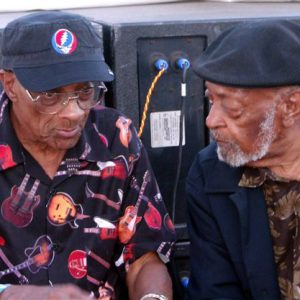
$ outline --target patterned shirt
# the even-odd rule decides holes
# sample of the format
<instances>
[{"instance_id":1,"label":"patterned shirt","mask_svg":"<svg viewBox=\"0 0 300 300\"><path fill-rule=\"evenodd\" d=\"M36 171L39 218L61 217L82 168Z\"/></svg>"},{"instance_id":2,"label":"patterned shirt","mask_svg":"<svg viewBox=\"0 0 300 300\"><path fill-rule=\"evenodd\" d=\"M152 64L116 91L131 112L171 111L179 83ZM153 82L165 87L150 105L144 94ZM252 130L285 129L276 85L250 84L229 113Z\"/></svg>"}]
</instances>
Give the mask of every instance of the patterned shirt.
<instances>
[{"instance_id":1,"label":"patterned shirt","mask_svg":"<svg viewBox=\"0 0 300 300\"><path fill-rule=\"evenodd\" d=\"M9 117L10 101L3 92L0 102L0 201L1 208L0 223L0 283L48 285L55 285L59 283L73 283L101 298L117 294L120 278L123 278L129 265L142 255L150 251L155 251L164 259L168 260L175 238L174 227L165 207L145 150L130 120L115 110L101 106L92 109L81 137L77 145L67 151L53 179L49 178L41 167L22 146L17 139Z\"/></svg>"},{"instance_id":2,"label":"patterned shirt","mask_svg":"<svg viewBox=\"0 0 300 300\"><path fill-rule=\"evenodd\" d=\"M246 168L242 177L239 183L240 186L254 188L262 186L265 198L269 219L270 230L273 242L273 247L278 276L278 280L281 293L282 299L289 300L300 299L300 242L299 227L300 221L299 217L300 213L300 181L288 181L278 177L267 169L263 169Z\"/></svg>"}]
</instances>

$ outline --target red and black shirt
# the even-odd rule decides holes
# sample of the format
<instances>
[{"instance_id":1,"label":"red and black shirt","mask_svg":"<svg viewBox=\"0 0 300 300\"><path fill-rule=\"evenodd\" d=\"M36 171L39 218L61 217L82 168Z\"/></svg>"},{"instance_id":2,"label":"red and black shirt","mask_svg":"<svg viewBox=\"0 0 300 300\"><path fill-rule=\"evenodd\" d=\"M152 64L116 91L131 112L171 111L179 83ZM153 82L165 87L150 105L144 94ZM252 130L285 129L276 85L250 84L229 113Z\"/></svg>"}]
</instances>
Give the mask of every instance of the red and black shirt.
<instances>
[{"instance_id":1,"label":"red and black shirt","mask_svg":"<svg viewBox=\"0 0 300 300\"><path fill-rule=\"evenodd\" d=\"M175 238L174 227L166 210L144 148L130 120L116 110L99 106L91 111L83 133L76 147L68 150L54 178L50 179L30 154L25 150L17 139L9 117L10 101L4 92L0 101L0 203L1 207L0 226L0 283L52 285L60 283L74 283L96 295L108 295L114 292L118 278L125 273L128 265L147 252L155 251L165 258L169 257Z\"/></svg>"}]
</instances>

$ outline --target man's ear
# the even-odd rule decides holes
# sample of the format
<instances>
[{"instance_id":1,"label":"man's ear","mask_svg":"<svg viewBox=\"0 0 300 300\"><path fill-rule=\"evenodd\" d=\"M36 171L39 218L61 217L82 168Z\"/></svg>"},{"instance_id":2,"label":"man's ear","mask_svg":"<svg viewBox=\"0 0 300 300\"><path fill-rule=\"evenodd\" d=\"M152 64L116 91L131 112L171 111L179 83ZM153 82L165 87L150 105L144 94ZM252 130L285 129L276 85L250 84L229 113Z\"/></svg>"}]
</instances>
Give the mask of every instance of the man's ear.
<instances>
[{"instance_id":1,"label":"man's ear","mask_svg":"<svg viewBox=\"0 0 300 300\"><path fill-rule=\"evenodd\" d=\"M8 96L12 101L15 101L16 95L15 86L16 88L15 82L16 84L16 78L14 73L13 72L1 70L0 73L0 79L4 90Z\"/></svg>"},{"instance_id":2,"label":"man's ear","mask_svg":"<svg viewBox=\"0 0 300 300\"><path fill-rule=\"evenodd\" d=\"M2 69L0 69L0 81L3 82L3 78L4 74L5 71Z\"/></svg>"},{"instance_id":3,"label":"man's ear","mask_svg":"<svg viewBox=\"0 0 300 300\"><path fill-rule=\"evenodd\" d=\"M283 102L280 103L280 107L282 116L282 120L283 124L286 128L291 126L296 122L300 120L300 88L298 88L288 95Z\"/></svg>"}]
</instances>

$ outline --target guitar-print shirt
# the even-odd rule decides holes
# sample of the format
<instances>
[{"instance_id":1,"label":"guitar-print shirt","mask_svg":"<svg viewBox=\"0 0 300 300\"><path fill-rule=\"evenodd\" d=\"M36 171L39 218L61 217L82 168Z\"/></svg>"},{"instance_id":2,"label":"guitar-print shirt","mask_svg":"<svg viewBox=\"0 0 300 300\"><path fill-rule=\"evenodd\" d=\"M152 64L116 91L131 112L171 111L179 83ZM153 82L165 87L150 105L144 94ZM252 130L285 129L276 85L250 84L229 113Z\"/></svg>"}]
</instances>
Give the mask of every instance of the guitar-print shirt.
<instances>
[{"instance_id":1,"label":"guitar-print shirt","mask_svg":"<svg viewBox=\"0 0 300 300\"><path fill-rule=\"evenodd\" d=\"M142 255L150 251L157 251L161 258L168 260L175 238L174 227L165 207L145 150L130 120L116 110L99 106L91 110L87 123L78 144L67 152L53 180L49 178L40 166L18 141L9 118L10 101L3 92L0 102L0 200L1 207L0 224L0 283L50 285L69 282L74 283L94 294L96 297L117 294L120 279L124 276L129 265Z\"/></svg>"}]
</instances>

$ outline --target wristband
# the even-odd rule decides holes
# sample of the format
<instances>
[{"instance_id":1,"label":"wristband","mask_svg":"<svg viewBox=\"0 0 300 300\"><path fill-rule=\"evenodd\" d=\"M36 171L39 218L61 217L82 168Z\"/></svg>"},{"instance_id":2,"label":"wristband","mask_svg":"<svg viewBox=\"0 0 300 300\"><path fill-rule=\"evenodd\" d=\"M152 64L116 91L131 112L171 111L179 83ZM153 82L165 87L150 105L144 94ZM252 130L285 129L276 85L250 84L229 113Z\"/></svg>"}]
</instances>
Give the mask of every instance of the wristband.
<instances>
[{"instance_id":1,"label":"wristband","mask_svg":"<svg viewBox=\"0 0 300 300\"><path fill-rule=\"evenodd\" d=\"M145 300L149 298L152 298L160 300L167 300L169 299L165 296L160 294L151 293L147 293L149 294L145 294L142 298L139 299L141 300Z\"/></svg>"},{"instance_id":2,"label":"wristband","mask_svg":"<svg viewBox=\"0 0 300 300\"><path fill-rule=\"evenodd\" d=\"M12 285L10 284L0 284L0 293L1 295L4 291L4 290L10 286Z\"/></svg>"}]
</instances>

